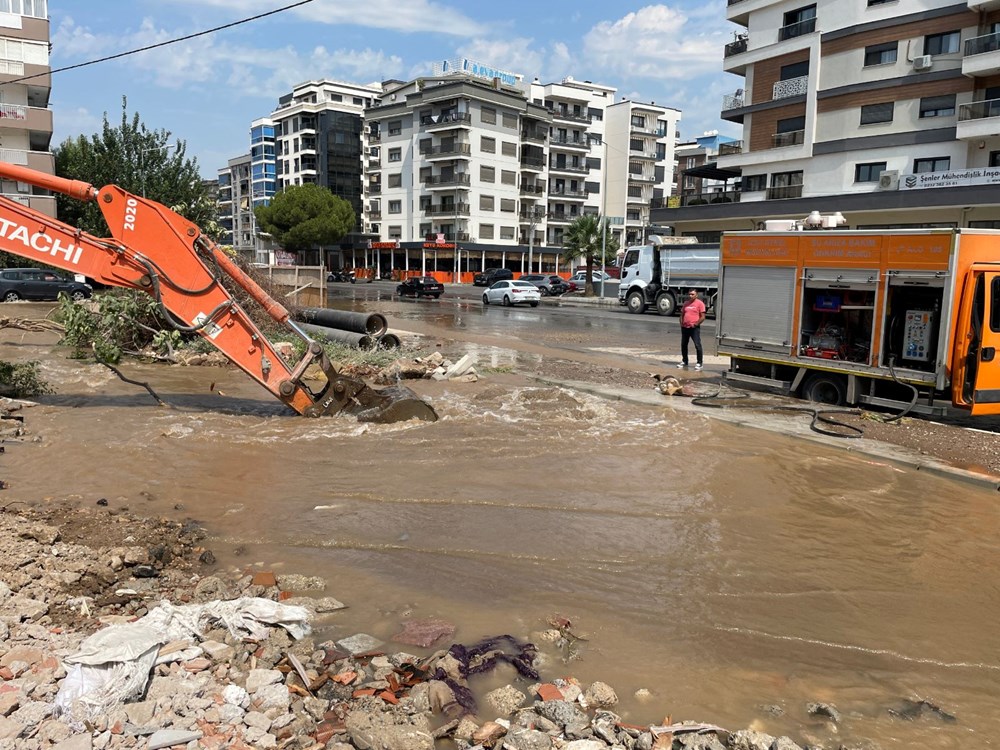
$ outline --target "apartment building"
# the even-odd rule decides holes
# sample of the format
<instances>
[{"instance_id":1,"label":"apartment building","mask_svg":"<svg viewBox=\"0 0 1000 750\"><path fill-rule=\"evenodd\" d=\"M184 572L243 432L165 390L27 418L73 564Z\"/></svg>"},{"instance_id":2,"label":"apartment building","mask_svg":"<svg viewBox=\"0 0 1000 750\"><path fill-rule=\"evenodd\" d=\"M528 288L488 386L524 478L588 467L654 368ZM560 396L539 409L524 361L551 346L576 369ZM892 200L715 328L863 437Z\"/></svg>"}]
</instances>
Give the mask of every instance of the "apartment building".
<instances>
[{"instance_id":1,"label":"apartment building","mask_svg":"<svg viewBox=\"0 0 1000 750\"><path fill-rule=\"evenodd\" d=\"M300 254L300 262L311 265L323 263L329 267L340 268L346 261L343 252L371 239L365 232L363 216L365 154L368 149L364 119L365 109L378 105L382 92L382 85L362 85L324 79L304 82L279 99L278 106L269 116L274 128L275 187L278 191L288 186L314 183L326 187L335 195L351 203L357 219L354 231L344 238L339 249L328 250L322 259L319 252ZM267 178L265 174L262 178L266 186Z\"/></svg>"},{"instance_id":2,"label":"apartment building","mask_svg":"<svg viewBox=\"0 0 1000 750\"><path fill-rule=\"evenodd\" d=\"M645 241L646 229L651 223L650 206L671 194L675 180L674 168L676 143L679 139L677 127L682 115L679 110L648 103L625 100L607 106L605 115L606 169L605 175L606 193L604 213L621 228L620 246L624 247Z\"/></svg>"},{"instance_id":3,"label":"apartment building","mask_svg":"<svg viewBox=\"0 0 1000 750\"><path fill-rule=\"evenodd\" d=\"M226 167L218 170L218 190L216 200L218 208L218 221L225 231L220 243L231 245L237 253L249 259L257 261L257 237L256 222L253 210L251 155L245 154L229 160Z\"/></svg>"},{"instance_id":4,"label":"apartment building","mask_svg":"<svg viewBox=\"0 0 1000 750\"><path fill-rule=\"evenodd\" d=\"M718 169L717 165L719 150L723 144L730 144L736 139L721 135L716 131L710 131L697 138L676 144L675 151L675 180L671 193L670 207L674 207L715 203L728 203L738 199L738 194L734 185L739 180L740 174L738 170L731 171Z\"/></svg>"},{"instance_id":5,"label":"apartment building","mask_svg":"<svg viewBox=\"0 0 1000 750\"><path fill-rule=\"evenodd\" d=\"M51 84L49 57L50 28L46 0L8 0L0 3L0 81L3 85L3 94L0 106L0 159L54 175L54 158L51 149L53 121L49 103ZM56 217L56 199L43 190L23 183L4 180L0 185L3 195L52 217Z\"/></svg>"},{"instance_id":6,"label":"apartment building","mask_svg":"<svg viewBox=\"0 0 1000 750\"><path fill-rule=\"evenodd\" d=\"M770 218L800 218L812 211L842 211L850 227L1000 227L1000 72L1000 0L970 0L958 3L935 0L728 0L727 18L740 28L724 51L724 69L741 78L737 90L723 99L722 118L742 126L742 141L720 145L716 168L740 176L734 203L670 207L654 204L653 220L709 241L726 228L746 229Z\"/></svg>"},{"instance_id":7,"label":"apartment building","mask_svg":"<svg viewBox=\"0 0 1000 750\"><path fill-rule=\"evenodd\" d=\"M489 267L506 266L526 271L529 258L555 266L555 252L544 259L546 173L548 164L548 131L553 116L542 106L528 102L521 90L495 79L490 81L460 73L447 73L385 88L381 104L366 111L369 145L366 215L370 232L380 237L368 262L381 269L447 274L455 280L471 281L473 273Z\"/></svg>"}]
</instances>

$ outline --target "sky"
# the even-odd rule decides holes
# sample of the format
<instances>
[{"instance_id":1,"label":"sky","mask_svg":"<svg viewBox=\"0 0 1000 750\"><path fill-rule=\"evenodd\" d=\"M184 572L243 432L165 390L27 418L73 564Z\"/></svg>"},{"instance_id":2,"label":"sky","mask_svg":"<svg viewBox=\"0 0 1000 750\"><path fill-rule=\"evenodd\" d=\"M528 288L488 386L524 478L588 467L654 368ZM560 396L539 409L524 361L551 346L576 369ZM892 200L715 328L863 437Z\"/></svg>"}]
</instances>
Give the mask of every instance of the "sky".
<instances>
[{"instance_id":1,"label":"sky","mask_svg":"<svg viewBox=\"0 0 1000 750\"><path fill-rule=\"evenodd\" d=\"M229 159L248 152L250 121L271 114L280 98L300 82L324 78L367 85L391 78L404 80L429 75L435 62L465 57L548 84L569 77L617 87L616 101L625 98L681 109L680 133L685 141L711 130L738 137L740 128L719 118L723 96L743 86L741 78L722 72L723 49L738 28L725 20L726 0L675 0L661 5L619 0L512 0L484 3L449 0L312 0L301 5L197 38L104 62L53 73L50 106L54 115L53 148L67 138L100 132L104 112L113 124L120 121L123 96L149 129L164 129L187 144L187 154L197 158L202 177L213 178ZM52 71L198 33L282 8L301 0L49 0Z\"/></svg>"}]
</instances>

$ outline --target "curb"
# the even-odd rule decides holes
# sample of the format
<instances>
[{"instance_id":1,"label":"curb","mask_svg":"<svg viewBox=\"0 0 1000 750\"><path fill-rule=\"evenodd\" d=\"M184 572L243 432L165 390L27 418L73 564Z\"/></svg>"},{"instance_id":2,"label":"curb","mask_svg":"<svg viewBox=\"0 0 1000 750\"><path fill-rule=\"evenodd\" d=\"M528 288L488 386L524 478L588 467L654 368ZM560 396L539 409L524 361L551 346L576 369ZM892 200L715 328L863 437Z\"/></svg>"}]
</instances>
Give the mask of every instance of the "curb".
<instances>
[{"instance_id":1,"label":"curb","mask_svg":"<svg viewBox=\"0 0 1000 750\"><path fill-rule=\"evenodd\" d=\"M667 408L688 413L694 413L742 426L802 438L827 446L884 460L907 468L961 481L995 491L1000 491L1000 477L964 469L914 453L908 449L867 438L848 440L824 436L814 432L798 420L770 415L764 420L759 412L752 418L735 410L702 408L692 404L691 400L661 395L651 389L646 390L606 387L587 382L554 380L538 376L531 376L534 380L546 384L583 392L613 401L623 401L634 404Z\"/></svg>"}]
</instances>

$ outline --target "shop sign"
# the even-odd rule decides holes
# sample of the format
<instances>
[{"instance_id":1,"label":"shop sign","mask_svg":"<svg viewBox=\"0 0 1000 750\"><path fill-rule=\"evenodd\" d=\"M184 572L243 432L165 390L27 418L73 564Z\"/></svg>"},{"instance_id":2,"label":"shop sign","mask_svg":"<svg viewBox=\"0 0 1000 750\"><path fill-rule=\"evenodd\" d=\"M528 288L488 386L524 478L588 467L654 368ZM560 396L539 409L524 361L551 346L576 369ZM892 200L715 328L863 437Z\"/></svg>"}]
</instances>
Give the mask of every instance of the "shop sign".
<instances>
[{"instance_id":1,"label":"shop sign","mask_svg":"<svg viewBox=\"0 0 1000 750\"><path fill-rule=\"evenodd\" d=\"M985 185L1000 185L1000 168L984 167L971 169L921 173L906 175L899 180L899 190L907 190L933 188L943 188Z\"/></svg>"}]
</instances>

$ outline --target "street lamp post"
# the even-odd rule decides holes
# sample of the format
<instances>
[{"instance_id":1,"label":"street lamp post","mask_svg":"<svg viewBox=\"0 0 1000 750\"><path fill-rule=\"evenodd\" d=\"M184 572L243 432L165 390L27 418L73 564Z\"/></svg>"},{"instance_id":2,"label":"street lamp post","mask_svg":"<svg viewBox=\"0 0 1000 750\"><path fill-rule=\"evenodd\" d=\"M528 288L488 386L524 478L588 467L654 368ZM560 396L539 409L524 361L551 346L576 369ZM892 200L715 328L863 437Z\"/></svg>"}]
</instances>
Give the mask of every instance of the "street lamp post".
<instances>
[{"instance_id":1,"label":"street lamp post","mask_svg":"<svg viewBox=\"0 0 1000 750\"><path fill-rule=\"evenodd\" d=\"M154 151L167 151L176 148L176 144L167 144L162 146L156 146L143 149L140 150L140 173L142 192L142 197L146 198L146 186L145 163L145 154Z\"/></svg>"}]
</instances>

